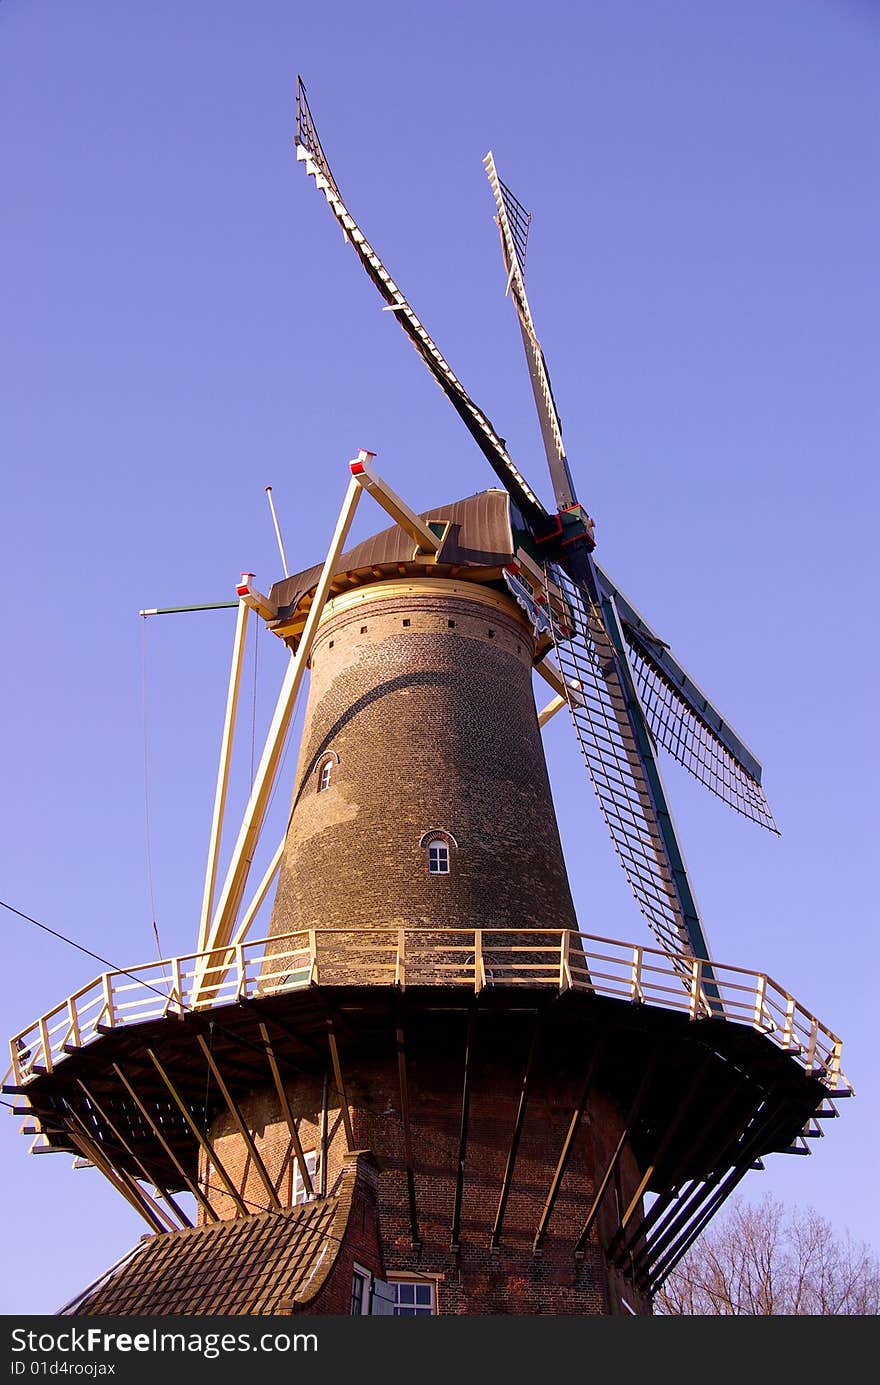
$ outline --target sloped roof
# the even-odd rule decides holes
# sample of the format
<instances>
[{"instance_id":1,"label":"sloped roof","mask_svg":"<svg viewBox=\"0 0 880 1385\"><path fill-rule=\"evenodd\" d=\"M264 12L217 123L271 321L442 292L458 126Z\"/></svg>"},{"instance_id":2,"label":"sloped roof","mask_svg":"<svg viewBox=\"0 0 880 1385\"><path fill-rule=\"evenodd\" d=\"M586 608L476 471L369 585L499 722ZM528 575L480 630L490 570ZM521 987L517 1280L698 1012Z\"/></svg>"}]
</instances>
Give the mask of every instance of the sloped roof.
<instances>
[{"instance_id":1,"label":"sloped roof","mask_svg":"<svg viewBox=\"0 0 880 1385\"><path fill-rule=\"evenodd\" d=\"M517 546L514 529L524 529L524 523L505 490L495 489L481 492L471 497L427 510L420 517L427 522L445 522L450 526L437 556L414 555L413 539L395 524L372 536L341 555L334 568L336 576L350 578L357 574L375 574L375 570L396 569L401 566L411 569L426 568L438 575L472 569L496 569L509 562ZM273 584L269 594L279 611L279 621L283 623L291 617L304 597L314 592L323 567L319 564Z\"/></svg>"},{"instance_id":2,"label":"sloped roof","mask_svg":"<svg viewBox=\"0 0 880 1385\"><path fill-rule=\"evenodd\" d=\"M66 1315L226 1315L287 1314L312 1299L323 1285L339 1253L351 1204L351 1184L335 1197L234 1220L221 1221L166 1234L146 1236L135 1251L62 1312Z\"/></svg>"}]
</instances>

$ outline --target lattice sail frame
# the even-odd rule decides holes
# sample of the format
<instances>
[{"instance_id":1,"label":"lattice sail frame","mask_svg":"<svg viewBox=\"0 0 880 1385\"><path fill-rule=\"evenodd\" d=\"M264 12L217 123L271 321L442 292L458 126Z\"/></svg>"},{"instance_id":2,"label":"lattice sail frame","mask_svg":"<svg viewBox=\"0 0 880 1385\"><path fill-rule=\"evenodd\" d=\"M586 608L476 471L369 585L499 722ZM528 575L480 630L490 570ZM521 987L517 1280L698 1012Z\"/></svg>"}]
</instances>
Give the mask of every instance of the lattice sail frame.
<instances>
[{"instance_id":1,"label":"lattice sail frame","mask_svg":"<svg viewBox=\"0 0 880 1385\"><path fill-rule=\"evenodd\" d=\"M648 725L657 742L700 782L737 812L774 833L779 831L761 784L751 776L689 702L685 701L657 663L652 660L642 644L634 639L624 623L633 674Z\"/></svg>"},{"instance_id":2,"label":"lattice sail frame","mask_svg":"<svg viewBox=\"0 0 880 1385\"><path fill-rule=\"evenodd\" d=\"M609 832L634 896L651 929L683 978L691 977L687 958L696 956L688 923L641 753L627 713L627 699L618 674L617 656L599 606L558 567L548 564L547 577L561 589L575 628L553 621L551 625L556 655L566 686L568 704L576 732Z\"/></svg>"}]
</instances>

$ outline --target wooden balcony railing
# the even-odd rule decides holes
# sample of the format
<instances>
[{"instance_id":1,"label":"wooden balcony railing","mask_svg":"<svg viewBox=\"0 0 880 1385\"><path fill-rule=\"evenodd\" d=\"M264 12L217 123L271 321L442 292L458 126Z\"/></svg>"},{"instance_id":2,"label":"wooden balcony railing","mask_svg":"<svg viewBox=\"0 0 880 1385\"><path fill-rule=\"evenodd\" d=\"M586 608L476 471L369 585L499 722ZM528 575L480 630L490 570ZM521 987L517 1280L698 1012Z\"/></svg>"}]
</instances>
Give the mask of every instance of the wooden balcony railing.
<instances>
[{"instance_id":1,"label":"wooden balcony railing","mask_svg":"<svg viewBox=\"0 0 880 1385\"><path fill-rule=\"evenodd\" d=\"M719 1014L719 997L725 1021L757 1029L824 1082L832 1093L851 1089L841 1070L841 1040L767 975L712 961L710 986L704 989L701 961L671 957L658 949L562 930L535 929L483 930L394 927L389 928L308 930L108 972L88 984L10 1039L13 1082L21 1088L109 1030L316 985L441 986L481 991L485 987L546 987L561 992L569 989L684 1012L693 1020Z\"/></svg>"}]
</instances>

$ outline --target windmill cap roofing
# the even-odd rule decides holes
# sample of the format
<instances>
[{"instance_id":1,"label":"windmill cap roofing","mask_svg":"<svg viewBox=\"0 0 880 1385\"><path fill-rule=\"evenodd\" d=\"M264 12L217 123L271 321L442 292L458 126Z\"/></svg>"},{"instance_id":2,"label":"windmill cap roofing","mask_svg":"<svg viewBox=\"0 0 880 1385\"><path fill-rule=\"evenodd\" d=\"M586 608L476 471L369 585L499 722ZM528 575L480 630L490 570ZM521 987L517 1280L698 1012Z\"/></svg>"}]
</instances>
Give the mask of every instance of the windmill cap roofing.
<instances>
[{"instance_id":1,"label":"windmill cap roofing","mask_svg":"<svg viewBox=\"0 0 880 1385\"><path fill-rule=\"evenodd\" d=\"M393 525L363 541L340 556L334 568L334 575L356 578L374 576L374 570L391 569L396 572L403 563L409 567L422 565L435 576L453 569L457 575L464 570L499 569L510 562L518 545L514 530L525 531L525 525L505 490L490 489L461 500L431 508L420 515L426 523L443 523L449 526L439 553L423 557L415 554L413 538L397 525ZM314 593L324 564L318 564L273 584L268 597L278 608L279 623L289 620L303 599Z\"/></svg>"}]
</instances>

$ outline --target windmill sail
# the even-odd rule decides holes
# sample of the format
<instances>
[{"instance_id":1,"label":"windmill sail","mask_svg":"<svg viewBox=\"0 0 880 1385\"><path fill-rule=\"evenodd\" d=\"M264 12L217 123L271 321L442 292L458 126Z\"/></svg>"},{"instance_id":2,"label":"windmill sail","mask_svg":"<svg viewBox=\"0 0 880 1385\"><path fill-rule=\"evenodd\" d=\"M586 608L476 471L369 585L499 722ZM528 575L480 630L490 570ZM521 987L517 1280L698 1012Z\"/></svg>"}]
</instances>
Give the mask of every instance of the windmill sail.
<instances>
[{"instance_id":1,"label":"windmill sail","mask_svg":"<svg viewBox=\"0 0 880 1385\"><path fill-rule=\"evenodd\" d=\"M778 829L761 784L761 764L672 655L667 645L657 636L599 566L595 565L600 592L612 598L620 615L634 676L648 725L657 742L702 783L736 811L778 835Z\"/></svg>"},{"instance_id":2,"label":"windmill sail","mask_svg":"<svg viewBox=\"0 0 880 1385\"><path fill-rule=\"evenodd\" d=\"M549 521L546 510L520 473L508 453L504 442L482 410L474 403L354 220L343 201L320 142L308 104L304 86L299 80L297 99L297 159L305 164L307 174L314 178L362 265L440 387L446 395L527 521L538 532L548 529Z\"/></svg>"},{"instance_id":3,"label":"windmill sail","mask_svg":"<svg viewBox=\"0 0 880 1385\"><path fill-rule=\"evenodd\" d=\"M508 275L508 286L514 301L521 332L545 450L559 508L563 509L575 503L576 496L564 449L560 419L542 349L537 337L525 290L525 261L530 215L498 175L491 150L483 161L498 210L497 221L501 238L503 258Z\"/></svg>"},{"instance_id":4,"label":"windmill sail","mask_svg":"<svg viewBox=\"0 0 880 1385\"><path fill-rule=\"evenodd\" d=\"M614 845L638 905L662 947L669 953L683 978L689 981L692 973L685 957L708 958L707 944L652 752L639 702L630 677L613 602L575 581L558 566L552 566L547 574L560 589L573 618L573 629L552 624L556 654L567 689L577 690L567 698L576 733ZM705 989L718 999L707 967Z\"/></svg>"}]
</instances>

